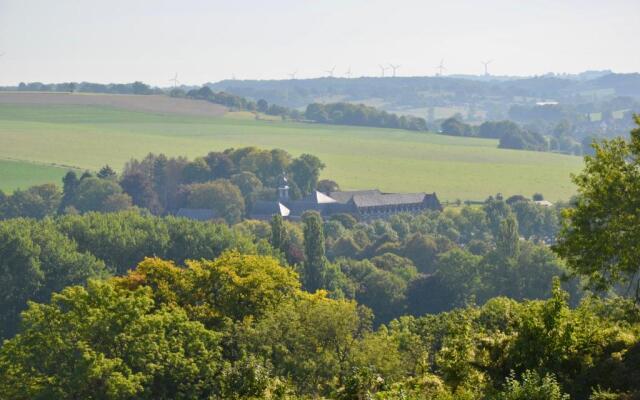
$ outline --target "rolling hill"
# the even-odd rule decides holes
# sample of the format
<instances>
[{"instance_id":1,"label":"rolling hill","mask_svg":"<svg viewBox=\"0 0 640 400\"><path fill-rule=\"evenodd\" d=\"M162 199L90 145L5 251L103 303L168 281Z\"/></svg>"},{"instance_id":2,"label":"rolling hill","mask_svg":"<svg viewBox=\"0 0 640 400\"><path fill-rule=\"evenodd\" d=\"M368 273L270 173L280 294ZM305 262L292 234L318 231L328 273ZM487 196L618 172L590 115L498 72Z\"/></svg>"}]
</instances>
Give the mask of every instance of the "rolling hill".
<instances>
[{"instance_id":1,"label":"rolling hill","mask_svg":"<svg viewBox=\"0 0 640 400\"><path fill-rule=\"evenodd\" d=\"M16 101L15 94L1 93L0 98L0 159L5 160L0 166L1 187L8 189L27 186L38 181L54 180L65 172L56 165L95 170L107 163L118 170L132 157L141 157L150 152L193 157L203 155L209 151L241 146L276 147L285 149L293 154L310 153L319 156L327 165L322 177L335 179L347 190L376 187L386 191L417 191L436 192L444 200L466 199L479 200L498 192L508 195L541 192L550 200L567 199L575 192L568 175L580 169L582 162L580 158L556 154L498 149L496 140L451 137L434 134L384 129L256 120L254 114L218 111L212 114L198 115L202 103L190 100L181 100L182 108L168 109L148 105L161 101L154 96L130 96L144 106L128 106L131 99L120 101L112 100L117 95L109 95L109 102L97 104L95 98L108 95L80 95L54 94ZM15 171L25 164L42 166L41 170L32 169L28 179Z\"/></svg>"}]
</instances>

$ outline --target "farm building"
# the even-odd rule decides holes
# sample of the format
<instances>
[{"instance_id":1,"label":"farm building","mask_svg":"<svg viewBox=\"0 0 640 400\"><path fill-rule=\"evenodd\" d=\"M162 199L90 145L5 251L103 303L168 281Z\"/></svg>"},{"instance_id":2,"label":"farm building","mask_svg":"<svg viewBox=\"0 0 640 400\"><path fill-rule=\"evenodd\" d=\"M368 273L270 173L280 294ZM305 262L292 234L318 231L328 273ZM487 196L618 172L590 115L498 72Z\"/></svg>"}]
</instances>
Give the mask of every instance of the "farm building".
<instances>
[{"instance_id":1,"label":"farm building","mask_svg":"<svg viewBox=\"0 0 640 400\"><path fill-rule=\"evenodd\" d=\"M324 217L342 213L350 214L360 220L386 217L398 213L415 213L427 210L442 210L441 205L435 193L384 193L377 189L357 191L342 191L330 192L326 194L316 191L300 200L292 201L289 197L289 189L286 178L282 177L278 190L278 201L259 201L255 203L251 213L251 219L270 219L273 215L280 214L283 218L299 219L304 212L311 210L317 211Z\"/></svg>"}]
</instances>

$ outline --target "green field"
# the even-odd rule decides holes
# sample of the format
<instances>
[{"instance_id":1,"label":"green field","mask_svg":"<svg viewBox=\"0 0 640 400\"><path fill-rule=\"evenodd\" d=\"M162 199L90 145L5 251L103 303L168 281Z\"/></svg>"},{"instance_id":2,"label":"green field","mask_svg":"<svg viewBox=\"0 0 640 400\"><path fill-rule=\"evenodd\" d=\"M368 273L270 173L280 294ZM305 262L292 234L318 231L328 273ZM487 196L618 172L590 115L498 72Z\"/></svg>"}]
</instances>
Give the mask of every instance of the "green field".
<instances>
[{"instance_id":1,"label":"green field","mask_svg":"<svg viewBox=\"0 0 640 400\"><path fill-rule=\"evenodd\" d=\"M549 200L566 199L575 192L568 175L582 168L581 158L556 154L496 149L496 140L461 138L397 130L306 124L274 121L256 121L248 114L230 113L222 117L197 117L134 112L95 106L53 105L14 105L0 104L0 159L22 160L42 165L0 162L0 187L8 189L49 180L58 181L65 170L46 166L50 164L65 165L94 170L107 163L119 170L130 157L141 157L150 152L163 152L170 155L200 156L212 150L251 145L266 148L283 148L295 155L307 152L319 156L327 165L322 176L338 181L342 187L350 189L375 187L388 191L416 191L437 192L441 199L481 199L498 192L508 195L519 193L528 195L541 191Z\"/></svg>"},{"instance_id":2,"label":"green field","mask_svg":"<svg viewBox=\"0 0 640 400\"><path fill-rule=\"evenodd\" d=\"M50 182L60 183L60 178L69 170L67 168L50 165L37 164L30 162L7 160L0 159L0 190L7 192L19 188L24 189L30 186Z\"/></svg>"}]
</instances>

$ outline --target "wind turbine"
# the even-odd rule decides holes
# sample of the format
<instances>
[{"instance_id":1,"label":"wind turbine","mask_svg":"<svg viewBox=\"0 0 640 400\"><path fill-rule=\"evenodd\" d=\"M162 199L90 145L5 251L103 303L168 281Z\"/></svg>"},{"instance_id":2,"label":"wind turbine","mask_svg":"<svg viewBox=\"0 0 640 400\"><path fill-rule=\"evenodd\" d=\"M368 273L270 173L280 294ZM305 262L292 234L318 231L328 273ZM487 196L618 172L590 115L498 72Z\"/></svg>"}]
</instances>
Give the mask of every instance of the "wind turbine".
<instances>
[{"instance_id":1,"label":"wind turbine","mask_svg":"<svg viewBox=\"0 0 640 400\"><path fill-rule=\"evenodd\" d=\"M447 70L446 69L444 66L444 59L442 59L440 63L436 68L438 71L436 75L437 76L441 76L443 75L443 71Z\"/></svg>"},{"instance_id":2,"label":"wind turbine","mask_svg":"<svg viewBox=\"0 0 640 400\"><path fill-rule=\"evenodd\" d=\"M179 82L178 77L177 71L173 78L169 79L170 82L173 82L173 87L176 88Z\"/></svg>"},{"instance_id":3,"label":"wind turbine","mask_svg":"<svg viewBox=\"0 0 640 400\"><path fill-rule=\"evenodd\" d=\"M488 61L481 61L481 65L482 63L484 66L484 74L485 76L489 76L488 67L488 65L492 63L493 61L494 60L490 60Z\"/></svg>"},{"instance_id":4,"label":"wind turbine","mask_svg":"<svg viewBox=\"0 0 640 400\"><path fill-rule=\"evenodd\" d=\"M295 80L296 78L296 76L298 72L298 70L297 70L292 73L288 74L291 80Z\"/></svg>"},{"instance_id":5,"label":"wind turbine","mask_svg":"<svg viewBox=\"0 0 640 400\"><path fill-rule=\"evenodd\" d=\"M388 68L381 64L379 64L379 67L381 71L381 77L384 77L385 76L385 72Z\"/></svg>"},{"instance_id":6,"label":"wind turbine","mask_svg":"<svg viewBox=\"0 0 640 400\"><path fill-rule=\"evenodd\" d=\"M351 70L351 66L350 65L348 69L345 73L345 76L349 79L350 79L352 74Z\"/></svg>"},{"instance_id":7,"label":"wind turbine","mask_svg":"<svg viewBox=\"0 0 640 400\"><path fill-rule=\"evenodd\" d=\"M325 71L326 72L329 74L328 77L332 78L335 70L336 68L336 66L332 66L334 67L330 69Z\"/></svg>"},{"instance_id":8,"label":"wind turbine","mask_svg":"<svg viewBox=\"0 0 640 400\"><path fill-rule=\"evenodd\" d=\"M389 64L389 68L391 68L393 72L392 73L392 77L396 77L396 71L402 66L398 65Z\"/></svg>"}]
</instances>

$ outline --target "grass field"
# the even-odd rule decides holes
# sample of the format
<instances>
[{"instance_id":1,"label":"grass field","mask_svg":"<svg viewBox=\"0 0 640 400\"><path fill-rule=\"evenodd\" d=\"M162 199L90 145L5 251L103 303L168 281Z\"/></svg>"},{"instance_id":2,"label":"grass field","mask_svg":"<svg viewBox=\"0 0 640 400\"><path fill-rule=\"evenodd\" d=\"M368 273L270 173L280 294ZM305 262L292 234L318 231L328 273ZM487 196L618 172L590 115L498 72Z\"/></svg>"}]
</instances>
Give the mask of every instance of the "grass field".
<instances>
[{"instance_id":1,"label":"grass field","mask_svg":"<svg viewBox=\"0 0 640 400\"><path fill-rule=\"evenodd\" d=\"M481 199L498 192L508 195L520 193L530 196L533 192L542 192L549 200L566 199L575 192L568 175L582 168L581 158L555 154L496 149L497 142L493 140L462 138L397 130L306 124L274 121L257 121L247 114L231 113L217 117L187 116L128 111L96 105L66 105L0 104L0 159L22 160L43 165L3 162L0 166L0 187L7 189L47 180L58 181L65 171L44 165L55 164L95 170L107 163L119 170L130 157L141 157L150 152L163 152L170 155L200 156L212 150L251 145L266 148L283 148L295 155L310 153L319 156L327 165L322 176L337 180L343 188L351 189L376 187L387 191L417 191L436 192L443 200L468 199Z\"/></svg>"},{"instance_id":2,"label":"grass field","mask_svg":"<svg viewBox=\"0 0 640 400\"><path fill-rule=\"evenodd\" d=\"M60 178L69 170L67 168L50 165L35 164L30 162L7 160L0 159L0 190L7 192L12 191L17 188L26 188L30 186L45 183L54 182L60 184Z\"/></svg>"}]
</instances>

